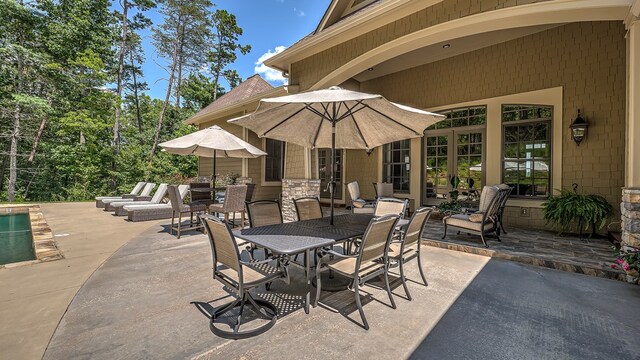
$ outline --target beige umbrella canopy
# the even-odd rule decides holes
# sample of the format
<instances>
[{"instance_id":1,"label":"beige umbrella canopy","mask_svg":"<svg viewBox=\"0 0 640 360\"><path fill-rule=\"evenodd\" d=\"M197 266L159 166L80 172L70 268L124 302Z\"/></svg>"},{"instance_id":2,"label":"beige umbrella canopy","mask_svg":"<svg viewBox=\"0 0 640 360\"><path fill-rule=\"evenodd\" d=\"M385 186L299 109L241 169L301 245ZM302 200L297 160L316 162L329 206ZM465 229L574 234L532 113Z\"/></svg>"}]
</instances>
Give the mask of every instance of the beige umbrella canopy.
<instances>
[{"instance_id":1,"label":"beige umbrella canopy","mask_svg":"<svg viewBox=\"0 0 640 360\"><path fill-rule=\"evenodd\" d=\"M213 158L213 175L215 183L216 158L255 158L261 156L267 155L265 152L235 136L216 125L195 132L172 140L158 144L164 150L170 153L182 155L194 155Z\"/></svg>"},{"instance_id":2,"label":"beige umbrella canopy","mask_svg":"<svg viewBox=\"0 0 640 360\"><path fill-rule=\"evenodd\" d=\"M410 138L422 137L427 127L445 118L444 116L393 103L381 96L347 90L337 87L273 98L263 99L254 113L228 121L252 130L260 137L267 137L311 148L332 148L332 163L335 164L335 149L364 149L369 150L387 143ZM333 166L331 172L331 189L335 186ZM334 197L331 190L332 218Z\"/></svg>"}]
</instances>

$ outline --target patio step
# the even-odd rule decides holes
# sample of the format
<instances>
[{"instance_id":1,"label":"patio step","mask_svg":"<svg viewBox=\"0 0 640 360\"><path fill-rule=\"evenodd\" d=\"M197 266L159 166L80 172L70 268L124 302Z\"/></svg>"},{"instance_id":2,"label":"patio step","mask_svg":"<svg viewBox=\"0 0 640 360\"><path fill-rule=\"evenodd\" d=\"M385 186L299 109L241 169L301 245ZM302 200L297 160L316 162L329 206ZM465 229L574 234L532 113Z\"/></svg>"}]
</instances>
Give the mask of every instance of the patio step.
<instances>
[{"instance_id":1,"label":"patio step","mask_svg":"<svg viewBox=\"0 0 640 360\"><path fill-rule=\"evenodd\" d=\"M496 258L503 259L529 265L549 268L563 271L616 280L625 281L624 273L619 270L614 270L609 267L593 265L586 263L580 263L570 260L538 256L534 254L520 252L501 249L495 249L478 246L422 238L423 244L434 247Z\"/></svg>"}]
</instances>

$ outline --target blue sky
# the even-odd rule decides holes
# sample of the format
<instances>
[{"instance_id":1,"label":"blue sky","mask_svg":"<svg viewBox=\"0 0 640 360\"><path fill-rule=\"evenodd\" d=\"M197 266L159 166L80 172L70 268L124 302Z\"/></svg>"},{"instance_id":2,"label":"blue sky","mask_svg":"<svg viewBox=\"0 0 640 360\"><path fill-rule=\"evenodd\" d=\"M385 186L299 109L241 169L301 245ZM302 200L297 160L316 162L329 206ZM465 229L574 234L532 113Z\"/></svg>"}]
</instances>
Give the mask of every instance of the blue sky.
<instances>
[{"instance_id":1,"label":"blue sky","mask_svg":"<svg viewBox=\"0 0 640 360\"><path fill-rule=\"evenodd\" d=\"M239 55L237 62L229 67L237 70L243 79L255 74L258 60L266 58L268 54L287 47L314 30L331 0L213 0L217 8L224 9L236 15L239 26L243 28L244 33L240 40L242 44L250 44L252 48L251 52L246 55ZM163 98L166 91L166 73L156 62L163 64L163 59L158 59L151 41L151 29L146 29L142 33L144 39L143 43L146 59L143 69L145 77L150 89L147 93L152 97ZM282 81L277 79L279 72L269 71L263 66L257 69L265 79L270 81L274 86L282 85ZM146 13L156 25L162 21L161 15L155 9ZM119 7L115 1L114 8Z\"/></svg>"}]
</instances>

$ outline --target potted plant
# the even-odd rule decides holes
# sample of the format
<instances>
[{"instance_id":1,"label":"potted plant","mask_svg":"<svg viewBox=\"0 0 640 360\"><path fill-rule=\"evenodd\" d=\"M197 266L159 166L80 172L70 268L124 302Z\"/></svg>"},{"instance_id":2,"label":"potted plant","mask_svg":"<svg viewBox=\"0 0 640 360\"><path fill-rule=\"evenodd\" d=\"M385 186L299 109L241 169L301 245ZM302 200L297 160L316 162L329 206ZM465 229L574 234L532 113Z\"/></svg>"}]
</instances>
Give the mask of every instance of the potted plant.
<instances>
[{"instance_id":1,"label":"potted plant","mask_svg":"<svg viewBox=\"0 0 640 360\"><path fill-rule=\"evenodd\" d=\"M614 247L615 252L614 254L616 258L615 263L610 266L614 269L622 269L625 273L627 282L635 284L639 284L640 274L640 250L636 249L622 249L618 250Z\"/></svg>"},{"instance_id":2,"label":"potted plant","mask_svg":"<svg viewBox=\"0 0 640 360\"><path fill-rule=\"evenodd\" d=\"M613 208L602 196L581 194L576 191L578 185L574 184L573 190L561 190L559 195L551 195L548 200L543 203L543 215L546 222L552 224L559 229L560 234L570 229L572 225L577 224L578 230L582 235L582 231L588 229L591 225L592 229L591 237L595 232L596 227L601 228L606 225L607 221L611 216L613 212Z\"/></svg>"}]
</instances>

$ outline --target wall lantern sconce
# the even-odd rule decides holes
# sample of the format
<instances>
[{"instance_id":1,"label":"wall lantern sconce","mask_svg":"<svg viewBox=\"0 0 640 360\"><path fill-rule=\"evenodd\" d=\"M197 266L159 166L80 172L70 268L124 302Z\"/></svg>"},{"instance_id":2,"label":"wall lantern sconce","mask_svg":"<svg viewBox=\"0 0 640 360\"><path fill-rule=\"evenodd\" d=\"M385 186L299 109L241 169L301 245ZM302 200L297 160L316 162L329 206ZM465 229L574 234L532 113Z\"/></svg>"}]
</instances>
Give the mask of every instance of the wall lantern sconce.
<instances>
[{"instance_id":1,"label":"wall lantern sconce","mask_svg":"<svg viewBox=\"0 0 640 360\"><path fill-rule=\"evenodd\" d=\"M579 108L578 110L578 114L576 118L570 126L572 138L579 147L580 142L587 136L587 130L589 125L587 121L581 117Z\"/></svg>"}]
</instances>

